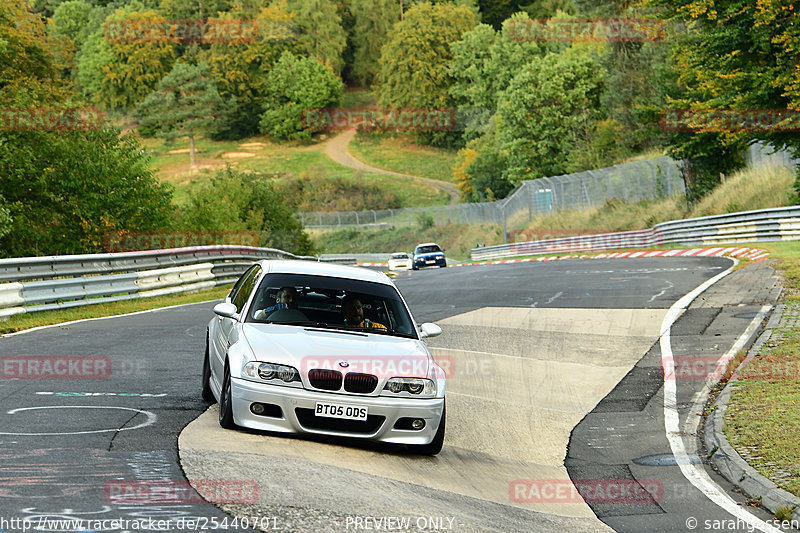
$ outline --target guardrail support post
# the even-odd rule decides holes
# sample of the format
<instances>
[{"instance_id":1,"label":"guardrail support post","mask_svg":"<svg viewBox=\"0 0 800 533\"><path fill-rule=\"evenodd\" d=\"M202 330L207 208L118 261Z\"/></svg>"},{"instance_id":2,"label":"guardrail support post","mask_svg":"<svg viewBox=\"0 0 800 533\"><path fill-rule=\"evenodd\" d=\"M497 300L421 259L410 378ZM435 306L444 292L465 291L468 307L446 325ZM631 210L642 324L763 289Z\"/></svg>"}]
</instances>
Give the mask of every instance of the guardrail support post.
<instances>
[{"instance_id":1,"label":"guardrail support post","mask_svg":"<svg viewBox=\"0 0 800 533\"><path fill-rule=\"evenodd\" d=\"M502 227L504 239L504 244L508 244L508 240L507 223L505 209L501 207L502 219Z\"/></svg>"}]
</instances>

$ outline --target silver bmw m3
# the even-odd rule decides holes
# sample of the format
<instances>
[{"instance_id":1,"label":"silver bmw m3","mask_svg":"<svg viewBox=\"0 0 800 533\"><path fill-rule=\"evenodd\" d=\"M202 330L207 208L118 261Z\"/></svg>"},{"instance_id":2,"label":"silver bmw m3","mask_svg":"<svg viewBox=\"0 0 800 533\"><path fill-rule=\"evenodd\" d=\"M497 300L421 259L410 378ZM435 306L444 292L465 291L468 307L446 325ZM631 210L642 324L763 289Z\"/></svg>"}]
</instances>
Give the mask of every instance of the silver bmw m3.
<instances>
[{"instance_id":1,"label":"silver bmw m3","mask_svg":"<svg viewBox=\"0 0 800 533\"><path fill-rule=\"evenodd\" d=\"M435 361L422 339L439 335L442 329L431 323L417 325L395 284L385 274L360 268L303 261L263 261L250 267L239 279L223 303L216 305L208 327L202 379L202 398L220 403L219 420L221 426L232 430L238 426L274 432L329 435L408 445L415 453L434 455L442 449L445 430L445 372Z\"/></svg>"}]
</instances>

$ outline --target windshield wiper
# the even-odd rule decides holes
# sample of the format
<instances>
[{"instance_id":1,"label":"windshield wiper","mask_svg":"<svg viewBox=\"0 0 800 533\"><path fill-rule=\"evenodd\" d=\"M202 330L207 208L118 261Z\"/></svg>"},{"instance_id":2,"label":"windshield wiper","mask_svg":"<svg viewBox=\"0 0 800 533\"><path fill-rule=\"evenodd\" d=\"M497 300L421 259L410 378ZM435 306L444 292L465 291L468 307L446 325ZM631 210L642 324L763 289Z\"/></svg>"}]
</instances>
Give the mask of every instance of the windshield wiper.
<instances>
[{"instance_id":1,"label":"windshield wiper","mask_svg":"<svg viewBox=\"0 0 800 533\"><path fill-rule=\"evenodd\" d=\"M310 326L323 327L327 324L306 320L304 321L267 321L263 323L278 325L304 326Z\"/></svg>"},{"instance_id":2,"label":"windshield wiper","mask_svg":"<svg viewBox=\"0 0 800 533\"><path fill-rule=\"evenodd\" d=\"M342 329L348 330L370 333L385 335L405 337L414 338L413 336L392 330L370 327L352 327L346 326Z\"/></svg>"}]
</instances>

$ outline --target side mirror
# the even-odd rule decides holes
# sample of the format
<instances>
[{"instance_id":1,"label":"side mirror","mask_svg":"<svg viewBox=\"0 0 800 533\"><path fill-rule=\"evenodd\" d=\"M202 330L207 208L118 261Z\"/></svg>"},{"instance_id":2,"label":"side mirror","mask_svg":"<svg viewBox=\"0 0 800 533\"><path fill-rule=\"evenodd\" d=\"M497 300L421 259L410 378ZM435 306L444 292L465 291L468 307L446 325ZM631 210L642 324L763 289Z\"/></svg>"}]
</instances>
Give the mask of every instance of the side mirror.
<instances>
[{"instance_id":1,"label":"side mirror","mask_svg":"<svg viewBox=\"0 0 800 533\"><path fill-rule=\"evenodd\" d=\"M442 329L436 324L432 323L424 323L419 326L420 336L422 338L429 338L438 336L442 333Z\"/></svg>"},{"instance_id":2,"label":"side mirror","mask_svg":"<svg viewBox=\"0 0 800 533\"><path fill-rule=\"evenodd\" d=\"M233 318L237 313L237 309L235 305L231 303L225 302L216 305L213 309L213 312L217 315L228 318Z\"/></svg>"}]
</instances>

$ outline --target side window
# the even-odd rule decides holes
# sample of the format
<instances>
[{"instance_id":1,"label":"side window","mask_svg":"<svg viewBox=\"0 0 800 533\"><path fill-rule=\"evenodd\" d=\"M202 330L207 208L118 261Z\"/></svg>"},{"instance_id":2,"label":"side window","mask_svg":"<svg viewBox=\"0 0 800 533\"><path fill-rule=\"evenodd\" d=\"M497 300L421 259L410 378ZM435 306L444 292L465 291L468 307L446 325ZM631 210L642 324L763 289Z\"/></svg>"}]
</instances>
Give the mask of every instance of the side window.
<instances>
[{"instance_id":1,"label":"side window","mask_svg":"<svg viewBox=\"0 0 800 533\"><path fill-rule=\"evenodd\" d=\"M241 313L244 306L253 289L255 283L261 272L261 266L255 266L242 278L242 282L236 293L232 298L232 302L236 307L238 313Z\"/></svg>"},{"instance_id":2,"label":"side window","mask_svg":"<svg viewBox=\"0 0 800 533\"><path fill-rule=\"evenodd\" d=\"M250 273L250 269L249 268L246 272L241 275L232 288L230 292L226 297L232 302L236 295L239 289L244 281ZM250 268L255 268L254 266Z\"/></svg>"}]
</instances>

